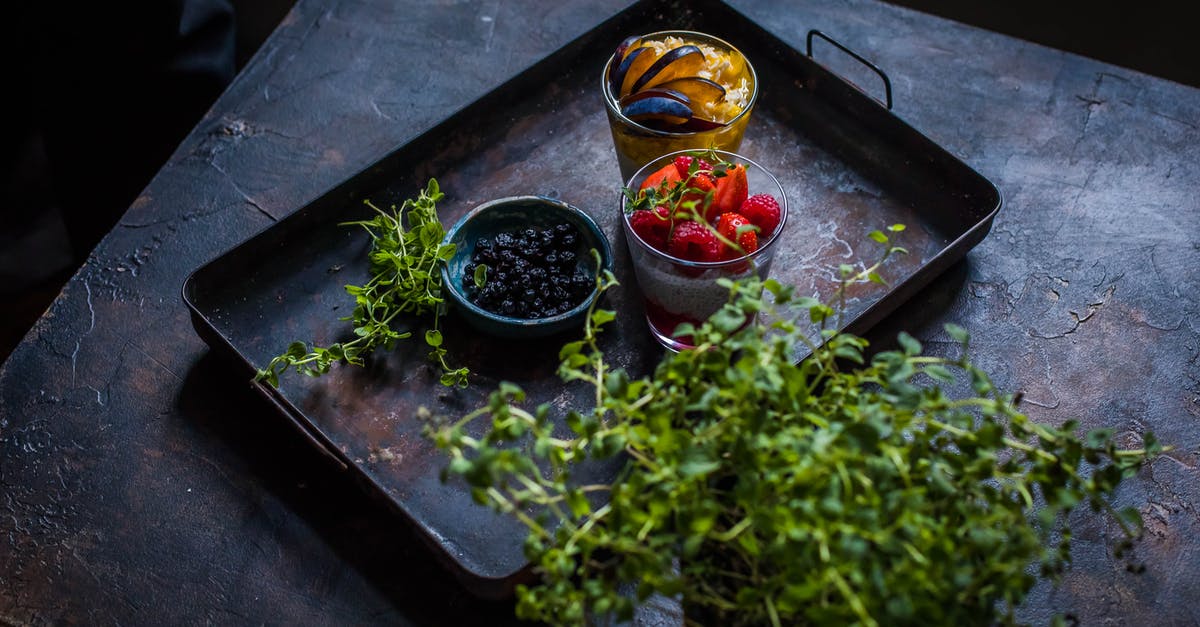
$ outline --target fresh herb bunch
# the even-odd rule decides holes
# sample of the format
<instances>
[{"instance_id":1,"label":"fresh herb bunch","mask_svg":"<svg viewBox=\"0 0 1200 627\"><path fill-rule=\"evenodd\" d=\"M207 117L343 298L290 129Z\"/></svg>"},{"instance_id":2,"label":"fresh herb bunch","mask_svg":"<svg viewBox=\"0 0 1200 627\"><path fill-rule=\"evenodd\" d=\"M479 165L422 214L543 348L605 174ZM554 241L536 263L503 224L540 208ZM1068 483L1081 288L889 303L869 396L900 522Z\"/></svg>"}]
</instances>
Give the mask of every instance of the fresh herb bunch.
<instances>
[{"instance_id":1,"label":"fresh herb bunch","mask_svg":"<svg viewBox=\"0 0 1200 627\"><path fill-rule=\"evenodd\" d=\"M442 368L441 383L447 386L467 386L468 368L452 368L448 365L438 324L443 311L442 278L439 266L454 256L455 245L443 242L445 232L436 214L436 203L444 197L435 179L431 179L416 200L406 199L398 210L383 211L368 201L364 201L376 214L372 219L341 224L363 227L371 237L372 245L369 255L371 277L365 285L345 285L346 292L354 297L356 305L350 316L342 318L353 323L354 339L322 347L300 341L292 342L284 353L273 358L265 368L258 371L255 380L264 380L277 388L280 375L290 368L310 376L319 376L327 373L333 363L340 362L362 366L365 356L380 347L391 351L397 340L411 337L411 331L394 329L393 322L401 315L416 317L432 314L432 326L425 334L425 340L431 349L428 357Z\"/></svg>"},{"instance_id":2,"label":"fresh herb bunch","mask_svg":"<svg viewBox=\"0 0 1200 627\"><path fill-rule=\"evenodd\" d=\"M655 593L681 599L688 622L705 624L1008 624L1039 573L1053 578L1070 562L1068 513L1082 503L1111 512L1129 539L1139 532L1136 510L1114 511L1105 498L1160 447L1148 433L1140 450L1118 450L1109 431L1094 431L1079 439L1074 421L1057 428L1032 423L967 357L967 332L953 325L946 329L964 348L957 359L923 355L917 340L901 334L899 350L882 352L867 361L865 339L834 331L833 308L796 295L776 281L724 282L731 289L727 305L692 333L697 349L667 354L652 375L634 380L607 363L597 341L613 312L593 310L583 339L562 348L560 376L594 388L594 406L568 411L564 427L546 404L530 412L519 387L502 383L486 407L431 430L437 444L449 453L448 474L464 477L478 501L520 518L531 530L524 549L542 578L538 584L518 588L517 615L558 624L582 624L598 614L629 618L636 604ZM621 473L605 485L576 485L571 474L584 460L625 458ZM796 312L809 313L800 321L777 315L768 327L742 324L762 312ZM974 393L956 398L940 386L959 380ZM842 285L871 280L874 267L844 276ZM798 364L792 359L801 343L812 353ZM807 339L815 322L818 342Z\"/></svg>"}]
</instances>

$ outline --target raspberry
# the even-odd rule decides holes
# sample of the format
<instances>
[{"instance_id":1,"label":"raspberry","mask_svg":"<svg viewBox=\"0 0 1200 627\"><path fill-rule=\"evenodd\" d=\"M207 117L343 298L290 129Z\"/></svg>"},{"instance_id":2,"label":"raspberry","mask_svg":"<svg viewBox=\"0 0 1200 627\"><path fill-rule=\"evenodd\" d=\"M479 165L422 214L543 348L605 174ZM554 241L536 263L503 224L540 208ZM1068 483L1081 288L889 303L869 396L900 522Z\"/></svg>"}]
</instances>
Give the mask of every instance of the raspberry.
<instances>
[{"instance_id":1,"label":"raspberry","mask_svg":"<svg viewBox=\"0 0 1200 627\"><path fill-rule=\"evenodd\" d=\"M685 179L689 176L689 170L694 159L691 155L680 155L675 158L674 164L681 177ZM698 161L697 172L712 172L712 165L701 157Z\"/></svg>"},{"instance_id":2,"label":"raspberry","mask_svg":"<svg viewBox=\"0 0 1200 627\"><path fill-rule=\"evenodd\" d=\"M734 259L755 252L758 248L758 242L757 235L750 221L742 215L734 212L728 212L721 215L718 221L717 229L721 236L733 242L737 242L740 249L732 247L723 241L722 259Z\"/></svg>"},{"instance_id":3,"label":"raspberry","mask_svg":"<svg viewBox=\"0 0 1200 627\"><path fill-rule=\"evenodd\" d=\"M752 223L760 228L762 238L769 238L775 231L779 224L781 217L781 208L777 200L767 194L756 194L746 199L741 205L740 213Z\"/></svg>"},{"instance_id":4,"label":"raspberry","mask_svg":"<svg viewBox=\"0 0 1200 627\"><path fill-rule=\"evenodd\" d=\"M720 242L713 233L704 226L694 221L689 220L678 223L672 232L668 241L668 253L675 257L691 261L711 262L720 260L721 246Z\"/></svg>"},{"instance_id":5,"label":"raspberry","mask_svg":"<svg viewBox=\"0 0 1200 627\"><path fill-rule=\"evenodd\" d=\"M630 227L644 242L656 249L665 252L667 248L667 240L671 224L667 207L659 206L652 210L639 210L632 212L629 216Z\"/></svg>"}]
</instances>

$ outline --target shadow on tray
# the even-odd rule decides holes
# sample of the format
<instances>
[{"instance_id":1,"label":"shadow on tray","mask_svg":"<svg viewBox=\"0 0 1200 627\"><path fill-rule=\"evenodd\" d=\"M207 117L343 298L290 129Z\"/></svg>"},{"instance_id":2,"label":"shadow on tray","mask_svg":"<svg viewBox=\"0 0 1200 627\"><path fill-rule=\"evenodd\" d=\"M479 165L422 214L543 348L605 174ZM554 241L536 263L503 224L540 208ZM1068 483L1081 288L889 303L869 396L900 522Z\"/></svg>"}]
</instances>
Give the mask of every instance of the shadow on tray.
<instances>
[{"instance_id":1,"label":"shadow on tray","mask_svg":"<svg viewBox=\"0 0 1200 627\"><path fill-rule=\"evenodd\" d=\"M179 407L198 430L219 440L246 465L251 481L274 496L322 537L331 549L393 604L396 614L417 625L516 625L512 601L485 601L472 596L435 557L408 522L368 495L353 479L315 449L266 401L256 394L239 374L217 355L209 352L189 371L180 394ZM312 559L298 562L312 564Z\"/></svg>"},{"instance_id":2,"label":"shadow on tray","mask_svg":"<svg viewBox=\"0 0 1200 627\"><path fill-rule=\"evenodd\" d=\"M951 312L969 281L971 262L969 255L948 268L938 277L868 331L864 335L870 342L869 354L900 348L896 338L901 330L919 338L942 334L941 328L934 321L944 320L952 322L958 317Z\"/></svg>"}]
</instances>

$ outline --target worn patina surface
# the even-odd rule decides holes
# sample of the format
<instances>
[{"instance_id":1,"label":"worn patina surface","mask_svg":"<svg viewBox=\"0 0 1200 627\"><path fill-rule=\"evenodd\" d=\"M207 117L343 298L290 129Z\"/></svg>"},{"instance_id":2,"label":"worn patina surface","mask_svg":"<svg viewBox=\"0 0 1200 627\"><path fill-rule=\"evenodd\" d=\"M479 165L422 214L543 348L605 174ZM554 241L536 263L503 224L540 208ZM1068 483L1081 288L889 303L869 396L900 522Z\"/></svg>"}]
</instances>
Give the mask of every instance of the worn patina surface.
<instances>
[{"instance_id":1,"label":"worn patina surface","mask_svg":"<svg viewBox=\"0 0 1200 627\"><path fill-rule=\"evenodd\" d=\"M345 2L330 6L302 0L91 257L0 371L0 619L14 623L237 622L496 624L512 614L510 604L473 600L405 524L317 453L194 334L178 290L190 271L309 201L623 8L626 2L558 2L531 16L522 4ZM757 2L734 4L797 49L811 27L833 34L884 67L892 78L897 114L998 184L1006 200L990 236L961 263L876 328L878 342L906 328L935 350L953 350L940 325L951 320L971 330L976 358L1007 389L1024 391L1028 413L1046 423L1078 418L1088 427L1111 426L1130 444L1146 429L1178 448L1126 484L1116 502L1141 509L1148 528L1133 557L1146 572L1134 575L1108 549L1117 527L1101 514L1076 513L1076 563L1059 587L1039 586L1023 616L1038 623L1057 612L1074 614L1086 624L1101 622L1189 624L1200 620L1192 600L1200 591L1200 333L1200 200L1200 90L874 2ZM873 93L878 80L847 64L845 74ZM834 51L822 47L817 59L837 63Z\"/></svg>"}]
</instances>

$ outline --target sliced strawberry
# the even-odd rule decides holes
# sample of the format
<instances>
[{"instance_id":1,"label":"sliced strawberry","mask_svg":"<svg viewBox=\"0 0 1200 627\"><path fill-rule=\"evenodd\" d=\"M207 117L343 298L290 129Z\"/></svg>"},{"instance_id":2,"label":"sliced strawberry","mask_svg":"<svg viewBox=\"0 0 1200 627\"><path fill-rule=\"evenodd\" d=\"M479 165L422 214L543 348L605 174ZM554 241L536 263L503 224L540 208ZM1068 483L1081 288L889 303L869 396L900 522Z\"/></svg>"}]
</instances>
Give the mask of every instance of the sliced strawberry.
<instances>
[{"instance_id":1,"label":"sliced strawberry","mask_svg":"<svg viewBox=\"0 0 1200 627\"><path fill-rule=\"evenodd\" d=\"M688 220L677 223L668 240L667 252L674 257L691 261L711 262L720 260L721 246L720 242L712 232L705 226L695 221Z\"/></svg>"},{"instance_id":2,"label":"sliced strawberry","mask_svg":"<svg viewBox=\"0 0 1200 627\"><path fill-rule=\"evenodd\" d=\"M711 206L707 207L704 204L705 199L709 197L709 194L715 190L715 185L707 175L698 173L687 182L687 187L691 189L681 196L681 204L685 202L697 202L696 209L711 223L713 220L708 215L711 211Z\"/></svg>"},{"instance_id":3,"label":"sliced strawberry","mask_svg":"<svg viewBox=\"0 0 1200 627\"><path fill-rule=\"evenodd\" d=\"M670 221L669 212L666 207L660 206L652 210L639 210L632 212L629 216L630 227L645 243L660 251L667 252L667 238L670 232Z\"/></svg>"},{"instance_id":4,"label":"sliced strawberry","mask_svg":"<svg viewBox=\"0 0 1200 627\"><path fill-rule=\"evenodd\" d=\"M758 227L763 238L769 238L775 231L779 225L781 218L781 208L777 200L768 194L757 194L748 198L741 204L740 211L749 221Z\"/></svg>"},{"instance_id":5,"label":"sliced strawberry","mask_svg":"<svg viewBox=\"0 0 1200 627\"><path fill-rule=\"evenodd\" d=\"M644 190L652 188L658 189L664 182L667 183L669 188L672 183L683 180L684 177L680 175L676 167L671 163L661 168L648 176L641 184L639 190Z\"/></svg>"},{"instance_id":6,"label":"sliced strawberry","mask_svg":"<svg viewBox=\"0 0 1200 627\"><path fill-rule=\"evenodd\" d=\"M680 155L675 158L674 163L681 177L688 178L693 159L698 161L697 172L711 173L712 169L712 165L702 158L696 159L688 155Z\"/></svg>"},{"instance_id":7,"label":"sliced strawberry","mask_svg":"<svg viewBox=\"0 0 1200 627\"><path fill-rule=\"evenodd\" d=\"M717 180L712 207L716 216L728 212L736 212L747 199L748 187L745 165L738 164L726 171L726 175Z\"/></svg>"},{"instance_id":8,"label":"sliced strawberry","mask_svg":"<svg viewBox=\"0 0 1200 627\"><path fill-rule=\"evenodd\" d=\"M734 259L755 252L758 248L758 240L755 226L743 215L731 211L720 215L717 227L719 234L731 242L737 242L737 248L731 246L725 242L721 242L723 247L722 254L722 259Z\"/></svg>"}]
</instances>

